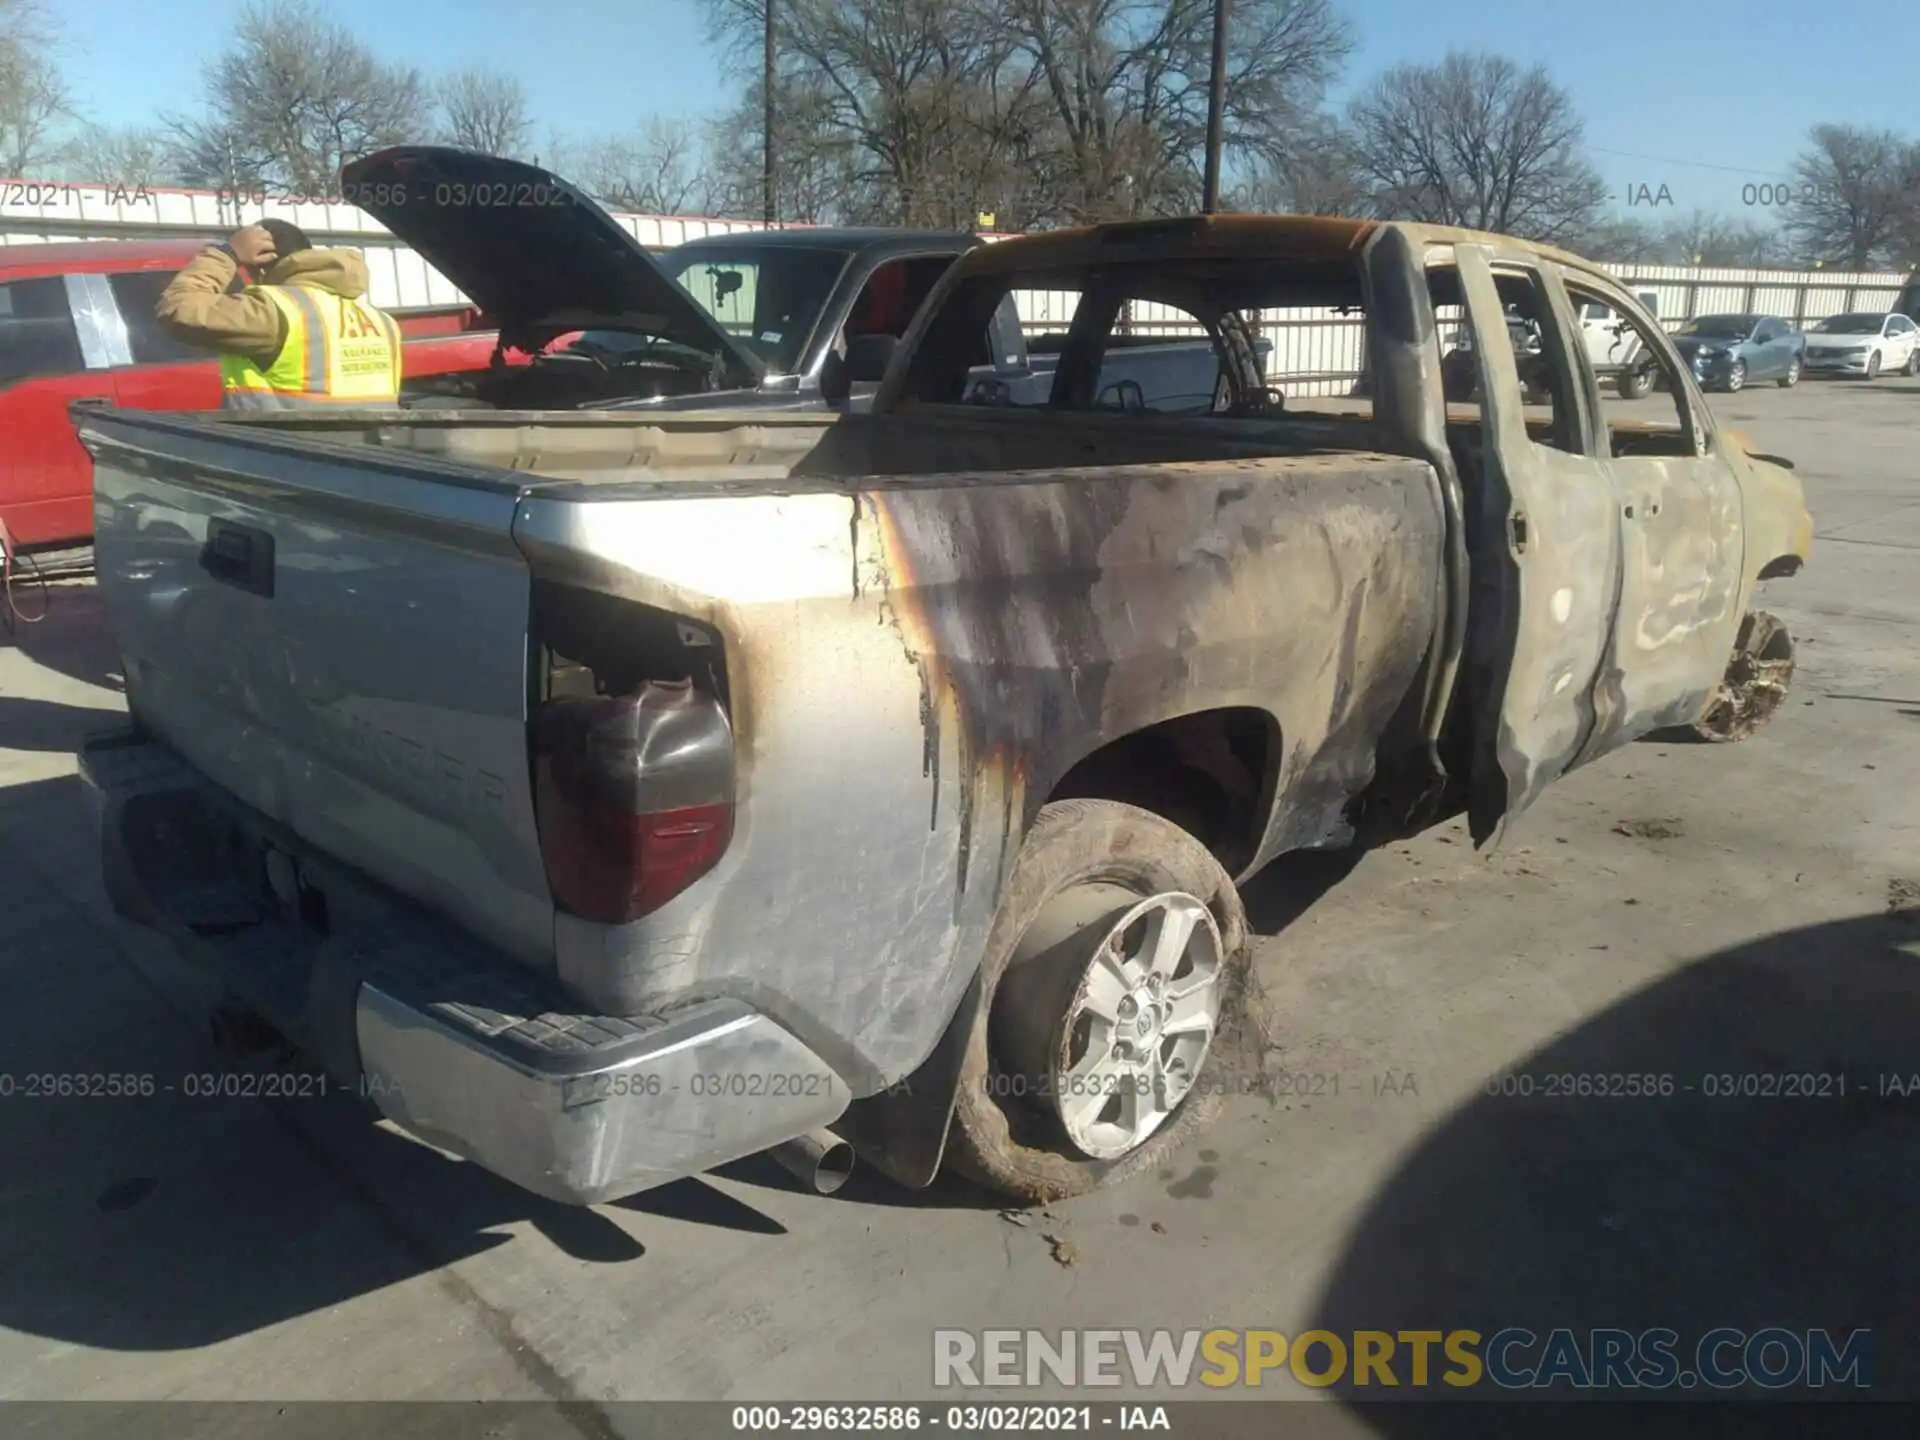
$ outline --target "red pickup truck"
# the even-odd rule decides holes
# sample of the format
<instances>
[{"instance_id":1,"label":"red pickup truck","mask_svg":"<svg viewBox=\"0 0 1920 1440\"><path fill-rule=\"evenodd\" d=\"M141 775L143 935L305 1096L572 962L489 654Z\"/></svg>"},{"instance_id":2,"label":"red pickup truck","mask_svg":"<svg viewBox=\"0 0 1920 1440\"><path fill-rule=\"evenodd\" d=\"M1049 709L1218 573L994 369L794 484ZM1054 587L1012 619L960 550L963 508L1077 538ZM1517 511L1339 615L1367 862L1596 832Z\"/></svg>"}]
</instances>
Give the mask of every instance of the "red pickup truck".
<instances>
[{"instance_id":1,"label":"red pickup truck","mask_svg":"<svg viewBox=\"0 0 1920 1440\"><path fill-rule=\"evenodd\" d=\"M67 407L74 400L97 397L124 407L163 410L217 409L221 400L216 361L209 354L182 344L159 327L153 315L159 293L206 241L188 239L33 244L0 248L0 523L8 545L25 548L83 543L92 536L91 464L76 438ZM408 379L487 368L497 341L471 307L395 314L406 340L404 374Z\"/></svg>"}]
</instances>

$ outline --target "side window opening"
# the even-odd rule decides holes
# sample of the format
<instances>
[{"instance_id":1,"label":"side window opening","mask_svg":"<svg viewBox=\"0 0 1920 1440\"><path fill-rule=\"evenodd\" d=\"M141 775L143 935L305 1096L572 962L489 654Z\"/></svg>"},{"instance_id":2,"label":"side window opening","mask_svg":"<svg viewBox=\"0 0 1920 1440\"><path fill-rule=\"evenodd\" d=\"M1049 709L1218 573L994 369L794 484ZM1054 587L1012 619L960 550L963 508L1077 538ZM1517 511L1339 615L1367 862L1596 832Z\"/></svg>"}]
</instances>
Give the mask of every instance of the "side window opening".
<instances>
[{"instance_id":1,"label":"side window opening","mask_svg":"<svg viewBox=\"0 0 1920 1440\"><path fill-rule=\"evenodd\" d=\"M1361 274L1352 257L1290 265L1195 256L1148 265L1133 260L969 277L942 298L916 349L900 398L934 404L1135 414L1289 424L1286 443L1336 444L1326 426L1340 425L1345 436L1373 423ZM980 345L999 305L1018 313L1018 336L987 356Z\"/></svg>"},{"instance_id":2,"label":"side window opening","mask_svg":"<svg viewBox=\"0 0 1920 1440\"><path fill-rule=\"evenodd\" d=\"M1119 305L1102 345L1100 368L1094 384L1093 409L1119 412L1200 415L1228 413L1237 399L1222 358L1222 342L1216 330L1193 313L1175 305L1127 299Z\"/></svg>"},{"instance_id":3,"label":"side window opening","mask_svg":"<svg viewBox=\"0 0 1920 1440\"><path fill-rule=\"evenodd\" d=\"M1080 290L1016 290L1014 297L1019 314L1029 357L1047 356L1056 359L1064 349L1084 296Z\"/></svg>"},{"instance_id":4,"label":"side window opening","mask_svg":"<svg viewBox=\"0 0 1920 1440\"><path fill-rule=\"evenodd\" d=\"M878 267L868 279L851 310L842 330L848 340L863 335L883 334L902 339L924 301L952 262L946 257L915 257L888 262Z\"/></svg>"},{"instance_id":5,"label":"side window opening","mask_svg":"<svg viewBox=\"0 0 1920 1440\"><path fill-rule=\"evenodd\" d=\"M992 342L997 310L1010 298L1023 303L1028 297L1012 293L1012 281L1006 277L977 277L950 294L938 310L914 352L905 383L904 397L930 404L969 404L1028 407L1046 404L1057 347L1049 358L1035 353L1037 338L1030 324L1025 329L1031 368L1047 365L1044 376L999 374Z\"/></svg>"},{"instance_id":6,"label":"side window opening","mask_svg":"<svg viewBox=\"0 0 1920 1440\"><path fill-rule=\"evenodd\" d=\"M1607 423L1607 450L1614 456L1645 455L1692 457L1702 452L1684 384L1663 331L1658 333L1623 308L1616 308L1615 326L1618 331L1614 363L1597 374L1603 390L1602 420ZM1594 298L1572 277L1567 277L1568 291L1576 304Z\"/></svg>"},{"instance_id":7,"label":"side window opening","mask_svg":"<svg viewBox=\"0 0 1920 1440\"><path fill-rule=\"evenodd\" d=\"M74 374L86 368L63 278L55 276L15 281L0 286L0 384L36 377Z\"/></svg>"},{"instance_id":8,"label":"side window opening","mask_svg":"<svg viewBox=\"0 0 1920 1440\"><path fill-rule=\"evenodd\" d=\"M876 383L882 379L900 343L925 300L950 263L949 257L912 257L883 262L867 277L832 342L832 350L845 364L848 381L853 385Z\"/></svg>"},{"instance_id":9,"label":"side window opening","mask_svg":"<svg viewBox=\"0 0 1920 1440\"><path fill-rule=\"evenodd\" d=\"M1527 431L1534 444L1584 456L1578 394L1585 386L1585 371L1574 363L1567 343L1573 337L1558 337L1542 280L1532 271L1496 266L1494 275L1514 363L1503 378L1522 399ZM1476 470L1482 420L1480 347L1473 317L1467 308L1458 269L1447 264L1429 267L1429 287L1442 349L1442 385L1449 408L1448 432L1458 456L1464 449L1472 454Z\"/></svg>"}]
</instances>

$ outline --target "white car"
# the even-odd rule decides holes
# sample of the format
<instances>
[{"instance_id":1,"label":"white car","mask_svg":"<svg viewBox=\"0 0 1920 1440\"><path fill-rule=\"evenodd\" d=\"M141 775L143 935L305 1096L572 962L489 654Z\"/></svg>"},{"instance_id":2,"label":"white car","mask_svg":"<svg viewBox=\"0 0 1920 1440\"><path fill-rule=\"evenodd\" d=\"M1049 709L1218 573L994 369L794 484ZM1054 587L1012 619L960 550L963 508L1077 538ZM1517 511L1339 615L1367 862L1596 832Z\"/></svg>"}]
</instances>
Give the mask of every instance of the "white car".
<instances>
[{"instance_id":1,"label":"white car","mask_svg":"<svg viewBox=\"0 0 1920 1440\"><path fill-rule=\"evenodd\" d=\"M1808 331L1804 367L1807 374L1853 375L1871 379L1890 371L1920 376L1920 324L1898 312L1851 312L1827 318Z\"/></svg>"}]
</instances>

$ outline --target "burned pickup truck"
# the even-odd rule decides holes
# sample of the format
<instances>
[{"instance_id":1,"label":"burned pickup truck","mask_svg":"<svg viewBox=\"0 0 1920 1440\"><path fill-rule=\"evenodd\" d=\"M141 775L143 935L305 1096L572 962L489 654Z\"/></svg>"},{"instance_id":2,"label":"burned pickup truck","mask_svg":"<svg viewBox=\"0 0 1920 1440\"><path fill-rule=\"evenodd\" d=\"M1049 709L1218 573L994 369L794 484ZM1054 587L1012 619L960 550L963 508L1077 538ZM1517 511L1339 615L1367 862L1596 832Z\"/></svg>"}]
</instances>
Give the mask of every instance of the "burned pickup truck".
<instances>
[{"instance_id":1,"label":"burned pickup truck","mask_svg":"<svg viewBox=\"0 0 1920 1440\"><path fill-rule=\"evenodd\" d=\"M1755 611L1758 584L1801 566L1812 531L1795 476L1718 425L1662 333L1603 271L1572 256L1474 232L1344 221L1232 216L1055 233L975 249L942 278L866 414L379 411L220 417L84 409L77 422L97 467L99 575L125 664L132 727L84 750L114 905L166 934L400 1125L546 1196L593 1204L829 1128L892 1178L924 1186L945 1161L1024 1201L1066 1196L1158 1164L1213 1114L1250 953L1238 883L1289 850L1374 844L1466 811L1477 842L1495 841L1556 778L1662 726L1739 739L1777 706L1792 662L1785 631ZM1181 410L1103 412L1098 375L1128 305L1181 315L1211 342L1215 381ZM1366 399L1278 394L1237 342L1267 309L1365 316ZM1630 423L1607 414L1573 318L1590 298L1636 319L1668 374L1672 424ZM1068 338L1044 398L971 383L1004 297L1018 288L1076 298ZM1523 405L1505 307L1538 322L1550 379L1541 406ZM1473 328L1478 402L1450 407L1441 391L1442 324Z\"/></svg>"}]
</instances>

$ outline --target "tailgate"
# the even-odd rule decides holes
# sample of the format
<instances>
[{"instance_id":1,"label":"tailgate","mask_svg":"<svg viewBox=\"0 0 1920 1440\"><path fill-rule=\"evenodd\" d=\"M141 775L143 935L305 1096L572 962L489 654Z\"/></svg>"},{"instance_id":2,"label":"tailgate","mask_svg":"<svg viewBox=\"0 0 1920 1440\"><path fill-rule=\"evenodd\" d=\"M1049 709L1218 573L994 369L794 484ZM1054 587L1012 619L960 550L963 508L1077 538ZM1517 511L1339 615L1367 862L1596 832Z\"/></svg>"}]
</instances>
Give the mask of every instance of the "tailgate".
<instances>
[{"instance_id":1,"label":"tailgate","mask_svg":"<svg viewBox=\"0 0 1920 1440\"><path fill-rule=\"evenodd\" d=\"M519 477L453 463L285 436L260 425L92 409L75 418L95 463L96 569L124 662L130 707L144 727L225 790L341 860L437 909L531 964L552 965L552 906L535 831L527 749L529 572L511 537Z\"/></svg>"}]
</instances>

